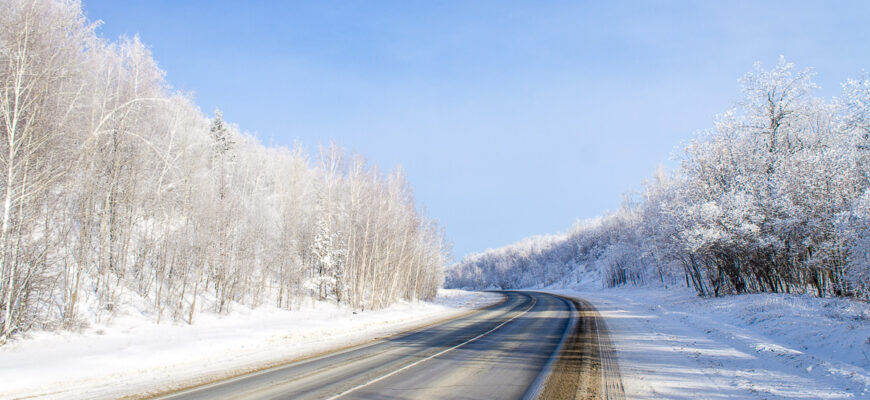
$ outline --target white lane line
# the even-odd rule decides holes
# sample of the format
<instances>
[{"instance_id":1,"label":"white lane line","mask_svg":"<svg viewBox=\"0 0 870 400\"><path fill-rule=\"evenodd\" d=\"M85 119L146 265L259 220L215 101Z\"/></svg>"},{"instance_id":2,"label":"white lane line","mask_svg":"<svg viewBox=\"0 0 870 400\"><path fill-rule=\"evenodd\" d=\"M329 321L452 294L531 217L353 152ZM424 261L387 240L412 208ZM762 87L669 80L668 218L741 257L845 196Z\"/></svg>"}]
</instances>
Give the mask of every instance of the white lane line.
<instances>
[{"instance_id":1,"label":"white lane line","mask_svg":"<svg viewBox=\"0 0 870 400\"><path fill-rule=\"evenodd\" d=\"M477 340L500 328L506 324L523 315L533 308L537 301L536 297L532 297L532 304L525 310L488 331L464 342L417 361L387 374L364 383L344 391L338 394L328 398L325 400L334 400L339 398L359 389L388 378L401 372L408 369L460 347Z\"/></svg>"},{"instance_id":2,"label":"white lane line","mask_svg":"<svg viewBox=\"0 0 870 400\"><path fill-rule=\"evenodd\" d=\"M553 370L555 362L567 339L573 332L577 322L577 311L572 301L554 296L552 296L568 304L569 308L569 321L557 346L553 351L545 365L542 369L538 376L529 388L523 398L523 400L531 400L539 397L543 389L545 384Z\"/></svg>"}]
</instances>

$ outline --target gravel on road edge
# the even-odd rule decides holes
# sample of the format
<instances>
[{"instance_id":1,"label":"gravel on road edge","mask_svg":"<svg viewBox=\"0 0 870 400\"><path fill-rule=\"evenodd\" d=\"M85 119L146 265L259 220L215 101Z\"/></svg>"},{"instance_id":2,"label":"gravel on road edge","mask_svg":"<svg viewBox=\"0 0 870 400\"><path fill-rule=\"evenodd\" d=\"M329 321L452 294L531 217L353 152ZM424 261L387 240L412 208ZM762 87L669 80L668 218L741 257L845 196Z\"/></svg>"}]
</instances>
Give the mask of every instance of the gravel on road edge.
<instances>
[{"instance_id":1,"label":"gravel on road edge","mask_svg":"<svg viewBox=\"0 0 870 400\"><path fill-rule=\"evenodd\" d=\"M604 320L593 305L587 301L581 299L559 296L573 303L578 313L575 330L560 352L555 365L539 397L541 399L611 400L624 400L625 396L615 352Z\"/></svg>"}]
</instances>

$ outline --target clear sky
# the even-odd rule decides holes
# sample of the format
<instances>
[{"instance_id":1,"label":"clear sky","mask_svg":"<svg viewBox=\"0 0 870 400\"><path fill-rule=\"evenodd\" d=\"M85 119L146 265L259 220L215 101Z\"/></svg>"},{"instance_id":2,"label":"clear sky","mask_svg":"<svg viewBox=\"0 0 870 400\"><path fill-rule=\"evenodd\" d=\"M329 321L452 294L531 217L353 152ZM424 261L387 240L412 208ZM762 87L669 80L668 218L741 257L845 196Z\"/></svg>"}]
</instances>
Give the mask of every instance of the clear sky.
<instances>
[{"instance_id":1,"label":"clear sky","mask_svg":"<svg viewBox=\"0 0 870 400\"><path fill-rule=\"evenodd\" d=\"M870 2L646 1L635 2L539 1L268 1L82 0L89 19L105 21L99 32L107 38L137 34L149 45L174 88L192 92L204 112L219 107L227 118L267 143L290 146L298 140L311 151L331 140L387 169L401 163L427 216L440 220L457 256L507 244L531 235L562 232L578 219L592 218L619 206L622 192L636 188L661 163L672 168L675 149L735 103L739 96L738 80L757 61L772 67L781 54L800 68L813 67L821 96L836 96L841 82L870 68Z\"/></svg>"}]
</instances>

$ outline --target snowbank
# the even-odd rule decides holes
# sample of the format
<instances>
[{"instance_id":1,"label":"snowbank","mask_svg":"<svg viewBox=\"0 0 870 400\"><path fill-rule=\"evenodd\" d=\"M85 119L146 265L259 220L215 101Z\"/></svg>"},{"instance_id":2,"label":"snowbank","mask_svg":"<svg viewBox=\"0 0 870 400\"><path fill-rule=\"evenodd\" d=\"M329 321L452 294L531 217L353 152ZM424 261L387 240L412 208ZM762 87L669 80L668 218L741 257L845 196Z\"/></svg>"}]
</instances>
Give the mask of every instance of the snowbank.
<instances>
[{"instance_id":1,"label":"snowbank","mask_svg":"<svg viewBox=\"0 0 870 400\"><path fill-rule=\"evenodd\" d=\"M0 348L0 398L114 398L155 392L241 373L390 335L498 301L502 296L492 293L478 293L443 289L432 303L401 303L384 310L358 313L326 303L308 303L299 311L288 311L270 307L237 311L229 315L199 314L195 325L153 324L141 315L131 314L115 318L110 324L95 326L79 333L34 333Z\"/></svg>"},{"instance_id":2,"label":"snowbank","mask_svg":"<svg viewBox=\"0 0 870 400\"><path fill-rule=\"evenodd\" d=\"M806 296L771 294L732 296L704 300L683 289L639 288L621 288L602 290L553 290L559 293L581 297L594 303L607 321L618 355L627 397L640 399L870 399L870 305L843 299L822 299Z\"/></svg>"}]
</instances>

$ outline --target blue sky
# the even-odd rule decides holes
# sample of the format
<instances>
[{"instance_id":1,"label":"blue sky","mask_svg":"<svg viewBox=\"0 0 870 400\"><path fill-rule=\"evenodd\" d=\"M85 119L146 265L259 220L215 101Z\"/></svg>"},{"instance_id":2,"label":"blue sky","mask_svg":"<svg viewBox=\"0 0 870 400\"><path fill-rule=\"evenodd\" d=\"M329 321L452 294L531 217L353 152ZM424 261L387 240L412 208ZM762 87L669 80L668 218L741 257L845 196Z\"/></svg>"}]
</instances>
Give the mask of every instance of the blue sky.
<instances>
[{"instance_id":1,"label":"blue sky","mask_svg":"<svg viewBox=\"0 0 870 400\"><path fill-rule=\"evenodd\" d=\"M727 110L739 96L738 80L757 61L771 67L781 54L800 68L813 67L821 96L836 96L840 82L870 69L870 2L641 1L635 2L406 1L290 2L262 1L83 1L89 19L105 21L99 32L107 38L137 34L149 45L174 88L192 92L201 108L209 113L218 106L226 118L268 143L289 146L299 140L309 151L332 140L387 170L401 163L427 216L440 220L457 256L504 245L532 235L562 232L576 220L595 217L619 205L622 192L636 188L661 163L671 168L677 146L711 124L713 116Z\"/></svg>"}]
</instances>

